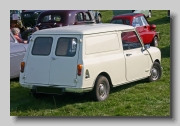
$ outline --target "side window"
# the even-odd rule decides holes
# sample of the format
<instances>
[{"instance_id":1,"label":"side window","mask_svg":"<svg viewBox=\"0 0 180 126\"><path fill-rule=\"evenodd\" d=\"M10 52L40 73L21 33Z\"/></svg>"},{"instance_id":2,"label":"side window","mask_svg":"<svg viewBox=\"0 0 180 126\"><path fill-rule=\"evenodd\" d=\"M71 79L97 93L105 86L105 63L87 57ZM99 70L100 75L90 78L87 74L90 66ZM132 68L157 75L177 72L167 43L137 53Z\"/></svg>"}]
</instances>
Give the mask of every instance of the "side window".
<instances>
[{"instance_id":1,"label":"side window","mask_svg":"<svg viewBox=\"0 0 180 126\"><path fill-rule=\"evenodd\" d=\"M42 22L47 22L51 19L51 15L47 15L42 18Z\"/></svg>"},{"instance_id":2,"label":"side window","mask_svg":"<svg viewBox=\"0 0 180 126\"><path fill-rule=\"evenodd\" d=\"M129 25L130 25L130 21L128 20L126 20L126 24Z\"/></svg>"},{"instance_id":3,"label":"side window","mask_svg":"<svg viewBox=\"0 0 180 126\"><path fill-rule=\"evenodd\" d=\"M71 57L75 56L77 47L77 39L75 38L61 37L60 39L59 37L57 44L55 54L57 56L64 56Z\"/></svg>"},{"instance_id":4,"label":"side window","mask_svg":"<svg viewBox=\"0 0 180 126\"><path fill-rule=\"evenodd\" d=\"M47 15L42 18L42 22L60 22L61 21L61 17L58 15Z\"/></svg>"},{"instance_id":5,"label":"side window","mask_svg":"<svg viewBox=\"0 0 180 126\"><path fill-rule=\"evenodd\" d=\"M53 41L53 38L51 37L39 37L35 39L32 49L32 55L39 55L46 56L50 54Z\"/></svg>"},{"instance_id":6,"label":"side window","mask_svg":"<svg viewBox=\"0 0 180 126\"><path fill-rule=\"evenodd\" d=\"M88 13L84 13L85 15L85 20L88 21L91 19Z\"/></svg>"},{"instance_id":7,"label":"side window","mask_svg":"<svg viewBox=\"0 0 180 126\"><path fill-rule=\"evenodd\" d=\"M138 37L135 31L129 31L127 32L122 32L121 35L122 42L123 48L124 50L128 50L142 47L142 46Z\"/></svg>"},{"instance_id":8,"label":"side window","mask_svg":"<svg viewBox=\"0 0 180 126\"><path fill-rule=\"evenodd\" d=\"M143 23L143 26L147 26L148 25L147 21L144 16L142 16L140 17Z\"/></svg>"},{"instance_id":9,"label":"side window","mask_svg":"<svg viewBox=\"0 0 180 126\"><path fill-rule=\"evenodd\" d=\"M15 42L15 41L11 34L10 35L10 42Z\"/></svg>"},{"instance_id":10,"label":"side window","mask_svg":"<svg viewBox=\"0 0 180 126\"><path fill-rule=\"evenodd\" d=\"M118 19L120 20L112 20L112 22L110 23L117 24L124 24L122 20Z\"/></svg>"},{"instance_id":11,"label":"side window","mask_svg":"<svg viewBox=\"0 0 180 126\"><path fill-rule=\"evenodd\" d=\"M77 20L79 21L83 21L83 13L81 12L82 13L78 13L77 16Z\"/></svg>"},{"instance_id":12,"label":"side window","mask_svg":"<svg viewBox=\"0 0 180 126\"><path fill-rule=\"evenodd\" d=\"M133 19L132 26L135 27L143 26L142 22L140 18L141 17L137 17Z\"/></svg>"}]
</instances>

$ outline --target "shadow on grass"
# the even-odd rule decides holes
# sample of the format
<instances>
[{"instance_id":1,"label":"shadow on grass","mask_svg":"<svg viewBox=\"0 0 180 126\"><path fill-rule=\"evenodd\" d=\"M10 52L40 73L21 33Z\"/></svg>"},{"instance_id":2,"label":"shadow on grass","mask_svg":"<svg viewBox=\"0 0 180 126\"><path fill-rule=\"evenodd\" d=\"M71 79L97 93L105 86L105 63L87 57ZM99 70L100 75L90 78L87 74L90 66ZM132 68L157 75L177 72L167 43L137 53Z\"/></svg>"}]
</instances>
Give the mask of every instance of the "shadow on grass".
<instances>
[{"instance_id":1,"label":"shadow on grass","mask_svg":"<svg viewBox=\"0 0 180 126\"><path fill-rule=\"evenodd\" d=\"M61 108L64 106L71 105L75 104L82 103L94 102L91 97L91 96L90 92L85 93L81 94L73 93L67 93L64 95L43 95L43 97L39 98L35 98L31 95L29 94L30 90L28 89L26 89L20 86L12 88L11 87L10 96L11 96L10 103L10 112L16 112L20 111L23 112L32 111L30 110L36 111L48 109L56 109ZM140 84L145 82L147 81L142 80L128 84L112 88L110 94L113 93L118 92L125 89L130 88L138 84ZM17 97L19 98L16 98Z\"/></svg>"},{"instance_id":2,"label":"shadow on grass","mask_svg":"<svg viewBox=\"0 0 180 126\"><path fill-rule=\"evenodd\" d=\"M130 83L118 86L118 87L111 88L111 93L119 92L119 91L127 89L135 86L139 84L148 83L147 79L142 79L144 80L141 80Z\"/></svg>"},{"instance_id":3,"label":"shadow on grass","mask_svg":"<svg viewBox=\"0 0 180 126\"><path fill-rule=\"evenodd\" d=\"M10 82L19 82L19 77L11 79L10 78Z\"/></svg>"},{"instance_id":4,"label":"shadow on grass","mask_svg":"<svg viewBox=\"0 0 180 126\"><path fill-rule=\"evenodd\" d=\"M169 18L165 16L166 17L159 18L155 20L149 21L148 20L149 24L153 24L157 25L170 23L170 18Z\"/></svg>"}]
</instances>

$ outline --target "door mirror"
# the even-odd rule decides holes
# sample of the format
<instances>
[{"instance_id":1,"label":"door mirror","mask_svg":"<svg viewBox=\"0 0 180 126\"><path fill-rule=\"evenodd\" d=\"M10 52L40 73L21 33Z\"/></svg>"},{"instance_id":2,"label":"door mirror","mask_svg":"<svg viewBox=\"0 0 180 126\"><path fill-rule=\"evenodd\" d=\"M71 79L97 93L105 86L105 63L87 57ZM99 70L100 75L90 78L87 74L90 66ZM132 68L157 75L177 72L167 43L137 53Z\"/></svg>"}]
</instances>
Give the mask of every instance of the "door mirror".
<instances>
[{"instance_id":1,"label":"door mirror","mask_svg":"<svg viewBox=\"0 0 180 126\"><path fill-rule=\"evenodd\" d=\"M147 45L144 45L145 50L149 49L150 48L150 44L145 44Z\"/></svg>"}]
</instances>

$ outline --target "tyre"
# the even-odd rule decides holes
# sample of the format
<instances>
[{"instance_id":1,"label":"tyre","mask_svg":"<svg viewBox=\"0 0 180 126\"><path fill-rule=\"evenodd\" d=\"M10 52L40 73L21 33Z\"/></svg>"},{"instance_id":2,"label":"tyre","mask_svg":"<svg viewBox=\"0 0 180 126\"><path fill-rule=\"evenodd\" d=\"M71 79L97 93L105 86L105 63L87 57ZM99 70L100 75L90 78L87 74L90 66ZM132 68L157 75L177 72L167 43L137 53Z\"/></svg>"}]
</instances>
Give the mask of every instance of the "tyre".
<instances>
[{"instance_id":1,"label":"tyre","mask_svg":"<svg viewBox=\"0 0 180 126\"><path fill-rule=\"evenodd\" d=\"M96 101L102 101L106 100L109 95L110 89L110 87L109 82L107 78L103 76L99 76L96 80L92 93L93 99Z\"/></svg>"},{"instance_id":2,"label":"tyre","mask_svg":"<svg viewBox=\"0 0 180 126\"><path fill-rule=\"evenodd\" d=\"M154 63L150 71L150 77L149 75L148 79L150 82L155 81L160 79L162 74L162 70L160 64L158 62L154 62Z\"/></svg>"},{"instance_id":3,"label":"tyre","mask_svg":"<svg viewBox=\"0 0 180 126\"><path fill-rule=\"evenodd\" d=\"M153 39L152 44L151 42L151 46L159 47L158 46L158 37L156 35Z\"/></svg>"}]
</instances>

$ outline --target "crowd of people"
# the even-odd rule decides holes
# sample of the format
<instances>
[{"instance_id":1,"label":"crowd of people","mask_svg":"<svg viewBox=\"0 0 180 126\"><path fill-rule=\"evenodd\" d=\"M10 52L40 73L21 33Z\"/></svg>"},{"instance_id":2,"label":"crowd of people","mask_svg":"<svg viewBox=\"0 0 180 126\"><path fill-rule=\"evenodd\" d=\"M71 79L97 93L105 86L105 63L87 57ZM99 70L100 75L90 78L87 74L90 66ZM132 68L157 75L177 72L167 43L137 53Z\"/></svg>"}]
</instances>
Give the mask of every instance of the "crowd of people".
<instances>
[{"instance_id":1,"label":"crowd of people","mask_svg":"<svg viewBox=\"0 0 180 126\"><path fill-rule=\"evenodd\" d=\"M28 29L28 32L31 34L28 35L28 39L26 40L22 39L21 35L20 30L16 25L16 23L11 23L10 26L10 30L16 39L19 43L26 43L24 44L28 43L32 35L32 33L33 33L39 30L38 27L35 27L31 29Z\"/></svg>"}]
</instances>

